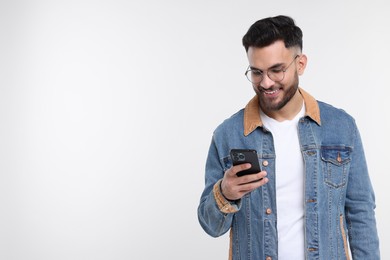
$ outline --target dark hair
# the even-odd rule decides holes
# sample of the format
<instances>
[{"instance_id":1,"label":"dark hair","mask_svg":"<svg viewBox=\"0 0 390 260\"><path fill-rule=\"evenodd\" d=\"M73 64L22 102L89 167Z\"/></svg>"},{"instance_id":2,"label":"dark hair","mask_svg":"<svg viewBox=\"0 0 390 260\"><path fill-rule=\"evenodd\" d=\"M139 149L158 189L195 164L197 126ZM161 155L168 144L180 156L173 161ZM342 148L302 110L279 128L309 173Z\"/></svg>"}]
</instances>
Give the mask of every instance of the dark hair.
<instances>
[{"instance_id":1,"label":"dark hair","mask_svg":"<svg viewBox=\"0 0 390 260\"><path fill-rule=\"evenodd\" d=\"M302 40L303 34L300 28L296 26L293 19L289 17L280 15L280 16L265 18L256 22L250 27L248 31L244 36L242 40L244 46L246 51L248 51L249 47L266 47L279 40L282 40L284 43L286 48L295 47L299 47L301 51L303 46Z\"/></svg>"}]
</instances>

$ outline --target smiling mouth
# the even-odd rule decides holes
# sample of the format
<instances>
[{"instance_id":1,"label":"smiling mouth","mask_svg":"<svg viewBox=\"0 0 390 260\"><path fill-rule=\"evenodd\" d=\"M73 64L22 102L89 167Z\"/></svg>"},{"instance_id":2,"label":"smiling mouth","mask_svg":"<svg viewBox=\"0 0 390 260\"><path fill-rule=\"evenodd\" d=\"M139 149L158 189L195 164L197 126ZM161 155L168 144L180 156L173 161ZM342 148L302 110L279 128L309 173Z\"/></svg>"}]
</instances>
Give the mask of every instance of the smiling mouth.
<instances>
[{"instance_id":1,"label":"smiling mouth","mask_svg":"<svg viewBox=\"0 0 390 260\"><path fill-rule=\"evenodd\" d=\"M276 90L262 90L264 94L269 95L273 95L277 93L278 91L279 93L279 89L274 89Z\"/></svg>"}]
</instances>

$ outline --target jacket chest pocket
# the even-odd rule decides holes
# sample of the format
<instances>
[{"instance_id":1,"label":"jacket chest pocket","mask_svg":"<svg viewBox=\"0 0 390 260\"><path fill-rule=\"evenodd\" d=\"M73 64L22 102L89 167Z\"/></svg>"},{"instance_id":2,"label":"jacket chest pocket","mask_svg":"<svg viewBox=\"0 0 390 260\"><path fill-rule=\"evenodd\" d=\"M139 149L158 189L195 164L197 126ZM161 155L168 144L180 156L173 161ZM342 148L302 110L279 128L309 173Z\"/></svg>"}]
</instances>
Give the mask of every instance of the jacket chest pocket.
<instances>
[{"instance_id":1,"label":"jacket chest pocket","mask_svg":"<svg viewBox=\"0 0 390 260\"><path fill-rule=\"evenodd\" d=\"M232 168L232 161L230 157L231 156L228 156L223 158L222 157L221 161L224 168L224 171L227 171L231 166Z\"/></svg>"},{"instance_id":2,"label":"jacket chest pocket","mask_svg":"<svg viewBox=\"0 0 390 260\"><path fill-rule=\"evenodd\" d=\"M337 188L343 187L347 181L347 177L350 165L350 148L342 146L339 147L335 146L331 146L329 147L325 146L321 148L321 156L323 168L324 178L326 184L332 187Z\"/></svg>"}]
</instances>

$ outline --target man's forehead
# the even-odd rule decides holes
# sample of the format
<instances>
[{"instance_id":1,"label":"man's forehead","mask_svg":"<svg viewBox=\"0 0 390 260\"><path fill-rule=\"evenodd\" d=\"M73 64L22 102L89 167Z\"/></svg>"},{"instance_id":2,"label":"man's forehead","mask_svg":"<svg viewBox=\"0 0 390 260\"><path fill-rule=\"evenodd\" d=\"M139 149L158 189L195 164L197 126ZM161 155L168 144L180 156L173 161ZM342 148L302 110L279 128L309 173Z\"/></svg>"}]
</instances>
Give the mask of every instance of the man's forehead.
<instances>
[{"instance_id":1,"label":"man's forehead","mask_svg":"<svg viewBox=\"0 0 390 260\"><path fill-rule=\"evenodd\" d=\"M285 64L292 55L293 57L293 50L285 48L283 41L281 47L280 44L274 44L264 47L260 48L256 47L249 47L247 55L250 65L257 68L261 69L265 69L279 64Z\"/></svg>"}]
</instances>

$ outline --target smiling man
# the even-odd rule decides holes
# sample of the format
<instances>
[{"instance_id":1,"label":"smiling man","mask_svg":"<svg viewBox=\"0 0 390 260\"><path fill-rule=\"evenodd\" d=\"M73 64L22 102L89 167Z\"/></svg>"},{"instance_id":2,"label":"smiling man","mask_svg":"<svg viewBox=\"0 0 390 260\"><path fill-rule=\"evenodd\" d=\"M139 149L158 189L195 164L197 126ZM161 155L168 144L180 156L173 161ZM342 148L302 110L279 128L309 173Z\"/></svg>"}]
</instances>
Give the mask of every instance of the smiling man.
<instances>
[{"instance_id":1,"label":"smiling man","mask_svg":"<svg viewBox=\"0 0 390 260\"><path fill-rule=\"evenodd\" d=\"M199 223L208 234L215 237L221 236L230 230L230 259L252 260L265 259L293 260L308 259L350 259L350 253L354 259L380 259L378 237L376 228L374 192L369 177L361 139L354 119L344 111L316 100L299 86L299 78L304 72L308 59L302 52L302 32L290 17L278 16L260 20L253 24L243 38L243 42L249 62L245 75L251 83L256 95L244 108L218 126L213 135L206 164L205 185L198 209ZM233 165L230 149L255 150L263 171L257 173L239 176L238 172L251 168L251 163Z\"/></svg>"}]
</instances>

